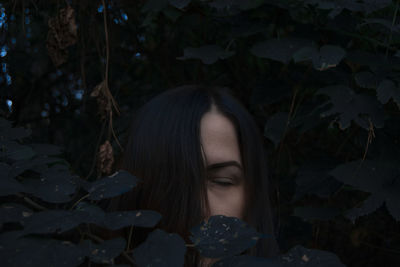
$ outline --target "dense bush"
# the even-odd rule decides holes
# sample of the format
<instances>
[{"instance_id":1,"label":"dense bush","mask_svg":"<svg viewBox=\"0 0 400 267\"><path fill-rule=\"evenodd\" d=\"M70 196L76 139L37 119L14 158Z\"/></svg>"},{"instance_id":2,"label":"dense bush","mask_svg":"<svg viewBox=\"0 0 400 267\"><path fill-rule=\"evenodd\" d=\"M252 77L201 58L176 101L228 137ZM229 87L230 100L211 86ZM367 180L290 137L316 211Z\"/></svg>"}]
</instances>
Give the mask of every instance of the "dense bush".
<instances>
[{"instance_id":1,"label":"dense bush","mask_svg":"<svg viewBox=\"0 0 400 267\"><path fill-rule=\"evenodd\" d=\"M7 1L0 3L1 114L5 119L0 120L1 164L1 218L0 255L10 266L33 265L57 265L75 266L89 262L111 264L117 256L128 263L134 259L142 267L155 258L151 252L158 251L162 260L175 266L180 264L186 247L179 236L156 230L147 238L155 247L144 244L131 252L124 239L101 240L91 232L92 224L113 230L131 226L153 227L161 217L153 211L127 211L123 213L105 213L98 205L100 200L121 194L134 187L137 181L124 171L114 172L126 135L131 115L146 101L159 92L185 84L221 85L229 87L251 112L263 131L270 156L268 164L276 195L272 196L276 209L278 238L283 255L276 261L236 255L252 244L245 235L233 254L215 265L220 266L267 266L277 264L320 266L341 265L336 256L323 250L334 252L347 266L395 266L400 260L400 74L400 25L398 19L399 1L383 0L235 0L193 1L189 0L107 1ZM228 220L234 225L234 220L216 217L215 221ZM310 251L296 245L317 249ZM116 225L113 216L120 217Z\"/></svg>"}]
</instances>

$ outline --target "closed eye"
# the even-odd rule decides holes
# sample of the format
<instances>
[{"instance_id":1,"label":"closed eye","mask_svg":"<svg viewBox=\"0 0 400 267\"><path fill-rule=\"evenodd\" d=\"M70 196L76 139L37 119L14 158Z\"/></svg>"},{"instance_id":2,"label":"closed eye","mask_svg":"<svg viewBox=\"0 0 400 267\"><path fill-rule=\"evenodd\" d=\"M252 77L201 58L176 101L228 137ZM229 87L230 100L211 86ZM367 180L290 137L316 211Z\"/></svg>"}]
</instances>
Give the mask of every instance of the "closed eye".
<instances>
[{"instance_id":1,"label":"closed eye","mask_svg":"<svg viewBox=\"0 0 400 267\"><path fill-rule=\"evenodd\" d=\"M234 185L234 182L231 180L233 179L221 177L219 178L212 178L210 179L212 183L222 186L226 186L225 187Z\"/></svg>"}]
</instances>

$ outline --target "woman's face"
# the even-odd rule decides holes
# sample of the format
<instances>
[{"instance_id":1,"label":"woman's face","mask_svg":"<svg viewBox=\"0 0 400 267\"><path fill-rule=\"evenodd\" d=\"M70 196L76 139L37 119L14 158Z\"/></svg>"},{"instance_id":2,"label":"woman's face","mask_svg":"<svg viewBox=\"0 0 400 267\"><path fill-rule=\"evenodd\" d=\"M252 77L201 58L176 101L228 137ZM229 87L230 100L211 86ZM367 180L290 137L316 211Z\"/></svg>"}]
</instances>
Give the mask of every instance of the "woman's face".
<instances>
[{"instance_id":1,"label":"woman's face","mask_svg":"<svg viewBox=\"0 0 400 267\"><path fill-rule=\"evenodd\" d=\"M207 217L215 215L221 215L233 217L243 218L245 200L244 179L243 174L241 157L237 135L234 126L230 120L219 112L214 105L213 108L202 117L200 126L201 130L201 142L204 154L208 177L207 184L207 195L210 212Z\"/></svg>"}]
</instances>

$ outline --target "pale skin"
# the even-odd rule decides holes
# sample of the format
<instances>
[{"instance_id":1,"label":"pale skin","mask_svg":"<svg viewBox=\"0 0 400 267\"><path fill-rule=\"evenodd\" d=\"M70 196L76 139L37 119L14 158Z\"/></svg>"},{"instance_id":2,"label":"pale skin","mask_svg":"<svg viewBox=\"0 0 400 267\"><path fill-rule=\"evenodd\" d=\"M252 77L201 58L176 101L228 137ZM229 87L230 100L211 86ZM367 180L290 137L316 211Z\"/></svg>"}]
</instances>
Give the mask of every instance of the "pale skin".
<instances>
[{"instance_id":1,"label":"pale skin","mask_svg":"<svg viewBox=\"0 0 400 267\"><path fill-rule=\"evenodd\" d=\"M241 156L238 139L233 123L226 117L220 113L214 105L213 105L210 111L204 114L201 120L200 128L201 134L201 142L203 150L203 156L208 170L207 191L207 197L210 210L207 218L214 215L222 215L232 217L243 218L245 203L245 198L244 181ZM214 259L205 259L201 266L209 266L217 260Z\"/></svg>"}]
</instances>

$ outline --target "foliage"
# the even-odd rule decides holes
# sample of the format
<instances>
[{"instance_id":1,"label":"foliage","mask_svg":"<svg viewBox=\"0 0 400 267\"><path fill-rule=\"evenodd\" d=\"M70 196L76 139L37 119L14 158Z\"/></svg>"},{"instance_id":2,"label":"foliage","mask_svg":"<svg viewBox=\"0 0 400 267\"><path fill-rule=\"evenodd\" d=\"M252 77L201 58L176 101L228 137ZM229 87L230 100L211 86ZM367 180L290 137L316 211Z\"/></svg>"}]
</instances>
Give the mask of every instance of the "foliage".
<instances>
[{"instance_id":1,"label":"foliage","mask_svg":"<svg viewBox=\"0 0 400 267\"><path fill-rule=\"evenodd\" d=\"M400 259L399 217L400 193L400 116L399 0L247 0L231 0L65 1L6 1L0 4L1 115L7 119L0 119L1 146L0 185L2 234L0 252L10 266L31 265L60 265L75 266L89 262L111 264L118 255L127 262L135 255L121 239L103 241L90 236L90 225L117 230L128 226L154 227L162 216L151 211L125 211L119 214L106 213L98 205L100 200L119 195L134 187L137 179L122 171L110 171L110 162L117 162L129 127L130 116L145 102L157 93L184 84L219 85L229 87L251 112L265 136L265 144L269 153L269 167L273 185L277 194L272 196L277 215L277 233L282 251L289 251L279 260L282 265L341 266L335 255L318 250L332 251L348 266L396 266ZM160 262L177 264L185 248L179 238L156 230L139 250L142 262L155 259L151 253L163 246L171 250ZM243 240L228 257L214 264L218 266L268 266L279 263L269 259L249 258L239 253L253 243L244 232ZM207 240L200 237L198 245L209 245L217 239ZM295 245L318 249L310 252Z\"/></svg>"}]
</instances>

